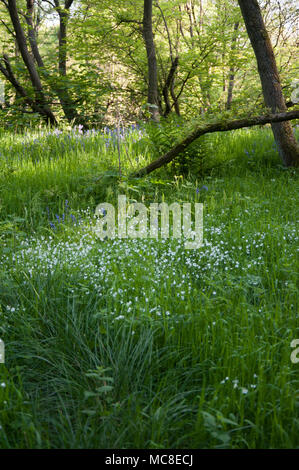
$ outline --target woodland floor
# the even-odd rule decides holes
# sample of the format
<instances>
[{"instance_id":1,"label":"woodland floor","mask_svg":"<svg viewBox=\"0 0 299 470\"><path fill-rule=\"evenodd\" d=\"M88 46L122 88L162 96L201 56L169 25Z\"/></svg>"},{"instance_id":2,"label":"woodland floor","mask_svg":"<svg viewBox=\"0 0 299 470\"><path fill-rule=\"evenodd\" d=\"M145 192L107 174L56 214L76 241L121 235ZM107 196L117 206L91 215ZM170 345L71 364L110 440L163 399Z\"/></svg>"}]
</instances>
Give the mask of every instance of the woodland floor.
<instances>
[{"instance_id":1,"label":"woodland floor","mask_svg":"<svg viewBox=\"0 0 299 470\"><path fill-rule=\"evenodd\" d=\"M143 179L118 178L117 136L115 132L43 131L16 134L0 132L0 336L5 343L6 363L0 365L0 448L298 448L299 414L299 365L291 361L291 341L299 337L298 300L298 174L281 166L269 128L238 131L228 134L208 136L190 152L187 162L170 166ZM204 244L199 250L185 250L182 240L99 240L92 230L96 205L103 201L115 204L119 193L139 202L200 202L204 204ZM123 133L120 144L122 173L126 174L146 164L168 145L163 132L154 137L137 127Z\"/></svg>"}]
</instances>

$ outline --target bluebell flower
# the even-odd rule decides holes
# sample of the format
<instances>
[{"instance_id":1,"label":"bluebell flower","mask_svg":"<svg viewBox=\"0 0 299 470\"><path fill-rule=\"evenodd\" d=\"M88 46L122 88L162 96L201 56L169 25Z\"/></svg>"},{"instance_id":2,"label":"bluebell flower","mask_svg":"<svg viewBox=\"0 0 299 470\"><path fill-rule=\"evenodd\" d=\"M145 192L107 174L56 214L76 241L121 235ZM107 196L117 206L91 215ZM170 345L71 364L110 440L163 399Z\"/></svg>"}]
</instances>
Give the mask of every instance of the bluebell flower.
<instances>
[{"instance_id":1,"label":"bluebell flower","mask_svg":"<svg viewBox=\"0 0 299 470\"><path fill-rule=\"evenodd\" d=\"M70 214L70 216L74 224L78 223L77 222L77 221L74 215L72 214Z\"/></svg>"}]
</instances>

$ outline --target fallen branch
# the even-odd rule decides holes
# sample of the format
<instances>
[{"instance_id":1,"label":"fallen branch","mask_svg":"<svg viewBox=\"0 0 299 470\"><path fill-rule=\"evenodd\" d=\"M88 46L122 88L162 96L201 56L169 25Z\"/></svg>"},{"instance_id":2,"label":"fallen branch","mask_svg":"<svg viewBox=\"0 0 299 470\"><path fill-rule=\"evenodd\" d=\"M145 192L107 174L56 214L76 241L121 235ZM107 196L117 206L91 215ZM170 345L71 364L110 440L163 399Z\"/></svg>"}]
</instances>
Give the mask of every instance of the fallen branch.
<instances>
[{"instance_id":1,"label":"fallen branch","mask_svg":"<svg viewBox=\"0 0 299 470\"><path fill-rule=\"evenodd\" d=\"M268 115L236 120L227 122L218 122L210 124L197 128L182 141L169 150L168 152L151 163L147 166L139 170L132 175L134 177L142 177L169 163L182 152L194 141L203 135L208 133L219 132L224 132L259 125L264 125L270 123L280 122L299 119L299 110L293 110L295 111L273 114Z\"/></svg>"}]
</instances>

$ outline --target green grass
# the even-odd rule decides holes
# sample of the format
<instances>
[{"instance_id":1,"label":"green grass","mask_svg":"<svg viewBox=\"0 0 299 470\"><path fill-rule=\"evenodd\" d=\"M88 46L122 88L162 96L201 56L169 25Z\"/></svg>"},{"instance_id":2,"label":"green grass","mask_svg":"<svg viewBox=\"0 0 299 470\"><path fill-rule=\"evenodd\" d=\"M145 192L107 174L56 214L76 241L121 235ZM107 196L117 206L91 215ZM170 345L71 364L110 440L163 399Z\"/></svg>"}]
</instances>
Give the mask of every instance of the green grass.
<instances>
[{"instance_id":1,"label":"green grass","mask_svg":"<svg viewBox=\"0 0 299 470\"><path fill-rule=\"evenodd\" d=\"M6 363L0 365L0 448L298 448L299 414L299 366L291 362L291 341L299 336L297 280L298 220L298 179L295 171L282 169L269 128L208 136L187 155L192 172L181 177L182 160L142 180L118 178L118 154L115 139L99 133L85 138L79 134L41 135L40 131L23 135L0 133L0 335L6 346ZM98 240L91 230L95 206L102 201L116 203L118 194L126 194L128 200L150 202L202 202L204 206L204 246L199 250L185 250L181 240ZM151 139L135 130L120 146L121 168L124 175L145 164L167 145L160 134Z\"/></svg>"}]
</instances>

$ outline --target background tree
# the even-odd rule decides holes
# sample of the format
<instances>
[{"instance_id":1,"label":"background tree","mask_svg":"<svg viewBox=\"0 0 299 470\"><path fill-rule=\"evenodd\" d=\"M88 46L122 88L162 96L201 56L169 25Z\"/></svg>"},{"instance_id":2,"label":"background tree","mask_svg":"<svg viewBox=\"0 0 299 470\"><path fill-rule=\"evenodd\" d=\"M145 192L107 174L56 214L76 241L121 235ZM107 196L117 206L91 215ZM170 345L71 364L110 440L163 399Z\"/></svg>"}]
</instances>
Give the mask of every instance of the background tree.
<instances>
[{"instance_id":1,"label":"background tree","mask_svg":"<svg viewBox=\"0 0 299 470\"><path fill-rule=\"evenodd\" d=\"M33 111L39 113L45 120L51 124L57 124L57 119L51 107L54 95L58 96L63 111L65 116L69 122L81 123L85 123L85 119L77 113L75 103L69 92L68 82L66 80L66 29L69 10L74 0L66 0L62 8L58 0L55 1L55 8L58 13L60 19L59 28L59 52L58 65L60 80L50 74L46 68L38 47L37 34L37 30L34 24L34 9L35 5L34 0L27 0L25 10L20 13L17 7L16 0L1 1L5 6L9 14L11 22L11 27L5 22L6 28L14 38L24 64L27 70L34 93L34 99L28 90L23 87L14 73L8 55L4 53L2 63L0 63L0 70L5 77L22 97L25 103L31 107ZM24 18L27 24L27 37L21 20L20 15ZM37 7L39 12L40 4ZM30 46L29 50L28 42Z\"/></svg>"},{"instance_id":2,"label":"background tree","mask_svg":"<svg viewBox=\"0 0 299 470\"><path fill-rule=\"evenodd\" d=\"M287 108L283 94L279 75L272 46L268 33L265 26L260 8L257 0L238 0L245 23L248 34L257 59L259 73L262 85L264 98L266 106L273 112L285 112ZM299 146L297 142L290 122L284 122L282 123L272 123L273 132L282 160L286 166L299 166Z\"/></svg>"}]
</instances>

